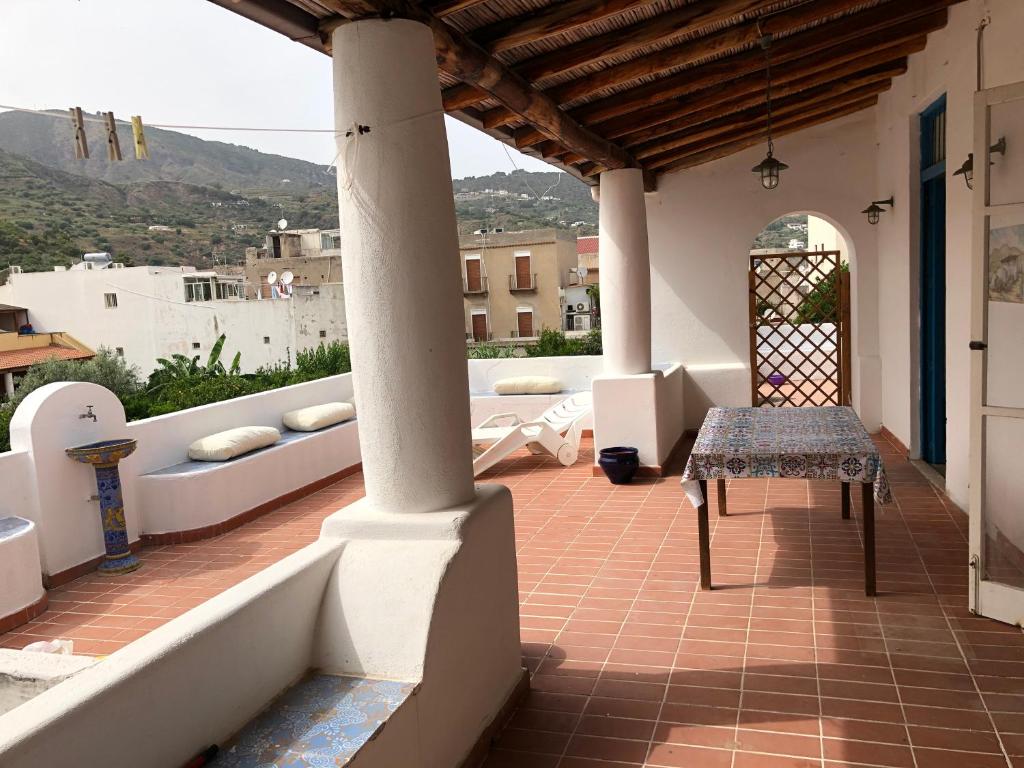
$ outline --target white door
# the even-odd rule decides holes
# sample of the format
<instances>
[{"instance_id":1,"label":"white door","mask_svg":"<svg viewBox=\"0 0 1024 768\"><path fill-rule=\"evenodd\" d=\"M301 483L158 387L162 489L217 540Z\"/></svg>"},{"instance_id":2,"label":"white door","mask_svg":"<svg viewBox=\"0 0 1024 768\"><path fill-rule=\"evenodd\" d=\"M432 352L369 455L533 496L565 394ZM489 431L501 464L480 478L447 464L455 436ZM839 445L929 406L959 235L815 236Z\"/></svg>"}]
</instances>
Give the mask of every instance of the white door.
<instances>
[{"instance_id":1,"label":"white door","mask_svg":"<svg viewBox=\"0 0 1024 768\"><path fill-rule=\"evenodd\" d=\"M975 96L971 335L970 529L970 605L973 612L1009 623L1024 625L1024 400L1024 82L978 92ZM1000 146L1003 138L1008 151L989 151Z\"/></svg>"}]
</instances>

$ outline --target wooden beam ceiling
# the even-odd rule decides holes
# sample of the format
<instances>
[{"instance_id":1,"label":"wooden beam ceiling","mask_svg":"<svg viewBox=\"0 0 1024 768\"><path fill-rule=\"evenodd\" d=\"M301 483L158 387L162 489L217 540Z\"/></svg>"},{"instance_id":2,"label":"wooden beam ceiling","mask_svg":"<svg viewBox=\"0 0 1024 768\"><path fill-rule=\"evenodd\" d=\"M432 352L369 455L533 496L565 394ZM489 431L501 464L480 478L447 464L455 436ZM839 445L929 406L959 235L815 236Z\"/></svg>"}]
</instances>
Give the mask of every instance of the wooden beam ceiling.
<instances>
[{"instance_id":1,"label":"wooden beam ceiling","mask_svg":"<svg viewBox=\"0 0 1024 768\"><path fill-rule=\"evenodd\" d=\"M778 6L788 0L697 0L669 9L658 0L553 0L535 10L511 0L210 0L317 49L329 52L330 32L339 25L363 18L407 18L426 24L433 32L438 69L460 82L442 91L443 108L535 155L556 162L585 180L611 168L637 167L645 169L645 179L736 152L765 138L765 54L757 44L767 35L771 40L774 134L781 136L873 105L881 91L906 70L906 57L923 49L929 33L947 24L948 7L963 0L805 0ZM543 52L524 53L518 49L544 41Z\"/></svg>"},{"instance_id":2,"label":"wooden beam ceiling","mask_svg":"<svg viewBox=\"0 0 1024 768\"><path fill-rule=\"evenodd\" d=\"M799 58L812 59L811 54L829 50L829 55L839 57L920 36L944 26L947 20L945 6L957 0L938 0L919 2L907 2L891 16L877 12L851 15L775 41L771 49L773 66ZM574 118L587 125L619 115L630 114L639 108L661 103L668 99L731 80L740 75L764 70L764 55L760 49L742 51L589 103L570 111ZM608 87L619 87L646 76L646 65L630 62L601 77L589 75L545 91L559 104L596 93ZM652 66L664 69L666 62L675 67L712 54L705 39L698 39L668 50L676 52L658 56L656 62L642 56L637 62L647 61ZM484 113L483 122L486 127L498 127L515 121L515 114L498 107ZM822 63L823 56L814 56L812 60ZM470 103L469 94L458 94L467 97L464 107Z\"/></svg>"},{"instance_id":3,"label":"wooden beam ceiling","mask_svg":"<svg viewBox=\"0 0 1024 768\"><path fill-rule=\"evenodd\" d=\"M410 0L319 0L326 6L347 19L381 16L407 18L426 24L433 33L438 67L464 82L479 88L521 117L549 138L556 140L567 149L585 156L609 169L640 167L638 162L621 147L596 135L575 122L549 98L503 64L469 38Z\"/></svg>"}]
</instances>

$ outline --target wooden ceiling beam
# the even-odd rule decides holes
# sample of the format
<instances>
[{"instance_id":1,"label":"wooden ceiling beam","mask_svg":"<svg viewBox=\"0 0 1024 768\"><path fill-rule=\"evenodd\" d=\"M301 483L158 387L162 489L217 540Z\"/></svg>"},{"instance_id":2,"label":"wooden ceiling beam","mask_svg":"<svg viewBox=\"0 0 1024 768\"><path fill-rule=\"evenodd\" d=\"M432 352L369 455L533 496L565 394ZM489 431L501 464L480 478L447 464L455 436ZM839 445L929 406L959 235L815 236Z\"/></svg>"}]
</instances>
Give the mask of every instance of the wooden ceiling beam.
<instances>
[{"instance_id":1,"label":"wooden ceiling beam","mask_svg":"<svg viewBox=\"0 0 1024 768\"><path fill-rule=\"evenodd\" d=\"M804 115L813 110L836 107L848 102L875 95L891 86L892 77L905 73L907 68L905 62L901 65L866 73L860 77L841 80L798 93L773 103L772 113L773 123L782 123L784 119L799 115ZM734 130L739 126L753 128L759 125L766 125L767 113L766 107L763 102L756 107L725 115L688 128L675 134L636 146L633 151L636 157L644 162L710 137Z\"/></svg>"},{"instance_id":2,"label":"wooden ceiling beam","mask_svg":"<svg viewBox=\"0 0 1024 768\"><path fill-rule=\"evenodd\" d=\"M671 152L648 158L645 162L645 168L657 171L689 155L746 138L758 137L763 141L767 141L767 134L764 118L738 124L727 130L723 130ZM878 94L888 89L889 84L882 84L870 90L861 88L856 94L849 94L816 104L808 104L806 109L779 120L773 127L773 139L792 128L808 127L815 124L815 118L855 105L865 105L876 103Z\"/></svg>"},{"instance_id":3,"label":"wooden ceiling beam","mask_svg":"<svg viewBox=\"0 0 1024 768\"><path fill-rule=\"evenodd\" d=\"M947 24L948 11L942 9L889 27L870 26L866 29L868 37L863 37L857 24L843 19L776 41L771 47L772 73L800 71L808 74L860 56L921 38ZM667 101L703 90L725 87L740 76L764 71L764 55L759 49L723 58L613 95L570 110L570 114L586 125L594 125L624 114L638 120L642 117L638 110L656 105L664 105Z\"/></svg>"},{"instance_id":4,"label":"wooden ceiling beam","mask_svg":"<svg viewBox=\"0 0 1024 768\"><path fill-rule=\"evenodd\" d=\"M488 98L489 94L483 89L464 83L460 83L442 91L442 101L445 111L457 111L474 105ZM509 110L510 115L516 115Z\"/></svg>"},{"instance_id":5,"label":"wooden ceiling beam","mask_svg":"<svg viewBox=\"0 0 1024 768\"><path fill-rule=\"evenodd\" d=\"M429 4L429 9L432 14L439 17L444 17L473 7L482 4L488 0L435 0Z\"/></svg>"},{"instance_id":6,"label":"wooden ceiling beam","mask_svg":"<svg viewBox=\"0 0 1024 768\"><path fill-rule=\"evenodd\" d=\"M745 13L770 7L775 0L698 0L675 10L666 12L627 27L615 30L562 47L516 64L516 70L529 80L536 80L612 57L631 53L641 48L675 38L718 23L729 22ZM828 2L863 2L863 0L824 0Z\"/></svg>"},{"instance_id":7,"label":"wooden ceiling beam","mask_svg":"<svg viewBox=\"0 0 1024 768\"><path fill-rule=\"evenodd\" d=\"M735 139L727 143L686 155L660 168L658 172L661 175L687 169L729 156L762 143L765 137L762 132ZM862 102L857 102L798 124L778 130L773 137L778 138L811 128L872 107L877 103L877 97L873 97Z\"/></svg>"},{"instance_id":8,"label":"wooden ceiling beam","mask_svg":"<svg viewBox=\"0 0 1024 768\"><path fill-rule=\"evenodd\" d=\"M433 34L438 67L463 82L486 91L490 96L518 114L543 135L609 169L639 166L635 158L613 143L602 138L574 121L553 101L466 36L411 0L318 0L325 6L349 19L367 16L407 18L427 25Z\"/></svg>"},{"instance_id":9,"label":"wooden ceiling beam","mask_svg":"<svg viewBox=\"0 0 1024 768\"><path fill-rule=\"evenodd\" d=\"M556 103L565 104L601 91L682 66L691 65L706 58L723 54L755 43L760 38L757 25L751 22L642 56L552 88L547 91ZM899 23L942 9L962 0L891 0L883 5L853 14L833 22L848 34L853 33L862 39L871 31L879 31ZM839 9L856 7L862 0L817 0L770 17L760 25L765 33L775 35L795 32L808 23L832 16ZM787 41L779 40L777 46Z\"/></svg>"},{"instance_id":10,"label":"wooden ceiling beam","mask_svg":"<svg viewBox=\"0 0 1024 768\"><path fill-rule=\"evenodd\" d=\"M564 33L585 25L635 9L652 5L661 0L564 0L541 9L527 12L520 15L498 21L470 32L473 39L494 53L505 51Z\"/></svg>"},{"instance_id":11,"label":"wooden ceiling beam","mask_svg":"<svg viewBox=\"0 0 1024 768\"><path fill-rule=\"evenodd\" d=\"M721 88L695 94L695 98L683 99L644 111L640 120L630 125L625 118L618 118L601 126L602 134L627 147L643 143L720 116L726 111L739 111L765 102L765 77L759 73L742 77ZM889 70L901 65L907 56L924 48L925 42L921 37L919 45L903 45L885 49L870 56L852 60L802 76L776 78L773 70L772 98L784 98L802 91L849 78L858 78L878 69Z\"/></svg>"},{"instance_id":12,"label":"wooden ceiling beam","mask_svg":"<svg viewBox=\"0 0 1024 768\"><path fill-rule=\"evenodd\" d=\"M764 71L738 77L721 87L705 89L683 96L597 124L594 129L607 139L628 136L634 143L667 133L666 124L677 122L688 115L695 121L710 110L739 109L749 105L752 98L764 100L765 82ZM823 56L797 59L772 68L772 94L781 96L828 82L902 59L925 48L929 38L922 36L903 43L862 55L856 55L861 51L844 46L840 49L842 54L834 58Z\"/></svg>"}]
</instances>

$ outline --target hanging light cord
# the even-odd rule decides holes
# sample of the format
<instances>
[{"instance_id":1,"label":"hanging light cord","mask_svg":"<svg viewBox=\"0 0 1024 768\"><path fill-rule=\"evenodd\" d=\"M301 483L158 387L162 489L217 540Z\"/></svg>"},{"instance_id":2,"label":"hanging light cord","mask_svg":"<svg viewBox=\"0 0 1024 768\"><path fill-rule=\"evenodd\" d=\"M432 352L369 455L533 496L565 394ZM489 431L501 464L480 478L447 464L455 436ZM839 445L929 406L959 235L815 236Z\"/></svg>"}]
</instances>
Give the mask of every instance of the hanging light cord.
<instances>
[{"instance_id":1,"label":"hanging light cord","mask_svg":"<svg viewBox=\"0 0 1024 768\"><path fill-rule=\"evenodd\" d=\"M759 36L759 42L764 53L765 61L766 83L766 96L768 147L768 156L773 157L772 124L772 88L771 67L769 49L771 42L771 35L762 33L760 19L757 22L757 29Z\"/></svg>"}]
</instances>

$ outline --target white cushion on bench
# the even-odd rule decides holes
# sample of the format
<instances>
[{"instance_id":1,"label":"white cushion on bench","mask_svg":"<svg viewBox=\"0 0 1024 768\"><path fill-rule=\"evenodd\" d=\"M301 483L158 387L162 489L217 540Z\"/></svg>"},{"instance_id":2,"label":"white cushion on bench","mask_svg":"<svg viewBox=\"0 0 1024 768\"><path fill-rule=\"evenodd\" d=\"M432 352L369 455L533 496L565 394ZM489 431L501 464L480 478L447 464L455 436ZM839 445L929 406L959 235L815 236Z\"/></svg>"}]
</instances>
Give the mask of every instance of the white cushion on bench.
<instances>
[{"instance_id":1,"label":"white cushion on bench","mask_svg":"<svg viewBox=\"0 0 1024 768\"><path fill-rule=\"evenodd\" d=\"M309 432L316 431L325 427L351 419L355 416L355 406L349 403L339 402L332 402L286 412L283 416L283 422L285 426L294 431Z\"/></svg>"},{"instance_id":2,"label":"white cushion on bench","mask_svg":"<svg viewBox=\"0 0 1024 768\"><path fill-rule=\"evenodd\" d=\"M259 426L248 426L228 430L205 437L195 441L188 447L188 455L191 460L219 462L227 460L276 443L280 438L280 432L273 427Z\"/></svg>"},{"instance_id":3,"label":"white cushion on bench","mask_svg":"<svg viewBox=\"0 0 1024 768\"><path fill-rule=\"evenodd\" d=\"M500 395L551 394L562 392L562 384L557 378L546 376L519 376L499 380L494 383L494 391Z\"/></svg>"}]
</instances>

